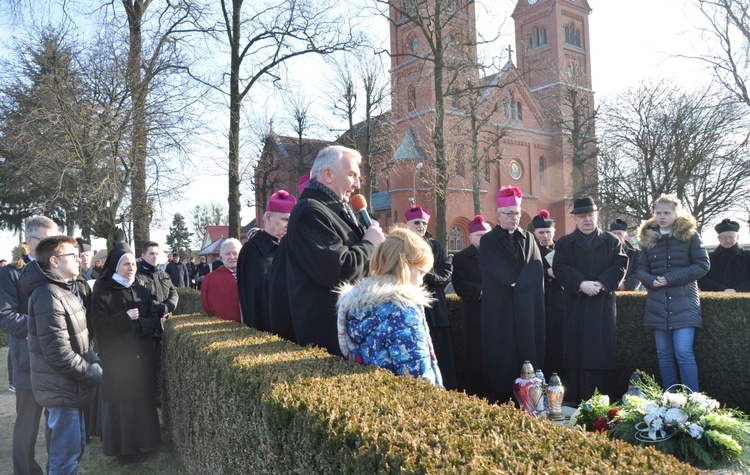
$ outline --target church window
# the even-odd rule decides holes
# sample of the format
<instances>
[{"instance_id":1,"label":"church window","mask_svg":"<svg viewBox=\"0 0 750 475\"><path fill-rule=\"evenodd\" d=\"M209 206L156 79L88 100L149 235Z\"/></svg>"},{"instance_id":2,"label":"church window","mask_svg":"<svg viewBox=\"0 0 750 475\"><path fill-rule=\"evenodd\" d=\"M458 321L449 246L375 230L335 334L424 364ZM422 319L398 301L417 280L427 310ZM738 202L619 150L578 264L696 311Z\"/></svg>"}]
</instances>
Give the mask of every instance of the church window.
<instances>
[{"instance_id":1,"label":"church window","mask_svg":"<svg viewBox=\"0 0 750 475\"><path fill-rule=\"evenodd\" d=\"M509 105L507 101L504 101L502 104L503 111L503 115L505 119L509 119L510 117Z\"/></svg>"},{"instance_id":2,"label":"church window","mask_svg":"<svg viewBox=\"0 0 750 475\"><path fill-rule=\"evenodd\" d=\"M548 44L547 43L547 32L546 28L542 28L541 30L540 37L540 46Z\"/></svg>"},{"instance_id":3,"label":"church window","mask_svg":"<svg viewBox=\"0 0 750 475\"><path fill-rule=\"evenodd\" d=\"M564 28L565 43L569 45L575 46L580 48L582 44L581 34L580 29L576 29L575 24L571 23L570 25L566 25Z\"/></svg>"},{"instance_id":4,"label":"church window","mask_svg":"<svg viewBox=\"0 0 750 475\"><path fill-rule=\"evenodd\" d=\"M581 35L580 30L576 30L575 32L574 41L574 45L580 48L581 46Z\"/></svg>"},{"instance_id":5,"label":"church window","mask_svg":"<svg viewBox=\"0 0 750 475\"><path fill-rule=\"evenodd\" d=\"M517 102L516 103L516 117L518 120L522 120L522 106L520 101L519 101Z\"/></svg>"},{"instance_id":6,"label":"church window","mask_svg":"<svg viewBox=\"0 0 750 475\"><path fill-rule=\"evenodd\" d=\"M411 85L408 90L408 110L411 111L415 111L417 107L416 104L416 87L413 85Z\"/></svg>"},{"instance_id":7,"label":"church window","mask_svg":"<svg viewBox=\"0 0 750 475\"><path fill-rule=\"evenodd\" d=\"M533 39L532 34L529 34L527 37L527 49L529 50L533 49Z\"/></svg>"},{"instance_id":8,"label":"church window","mask_svg":"<svg viewBox=\"0 0 750 475\"><path fill-rule=\"evenodd\" d=\"M415 36L413 36L409 44L409 46L412 52L416 52L419 46L419 37Z\"/></svg>"},{"instance_id":9,"label":"church window","mask_svg":"<svg viewBox=\"0 0 750 475\"><path fill-rule=\"evenodd\" d=\"M539 176L540 186L542 189L546 188L546 160L544 156L540 156L539 159Z\"/></svg>"},{"instance_id":10,"label":"church window","mask_svg":"<svg viewBox=\"0 0 750 475\"><path fill-rule=\"evenodd\" d=\"M538 27L535 27L534 30L534 36L533 40L534 46L535 48L540 46L540 31Z\"/></svg>"},{"instance_id":11,"label":"church window","mask_svg":"<svg viewBox=\"0 0 750 475\"><path fill-rule=\"evenodd\" d=\"M456 174L461 177L465 177L466 175L466 170L465 161L463 160L459 157L456 161Z\"/></svg>"},{"instance_id":12,"label":"church window","mask_svg":"<svg viewBox=\"0 0 750 475\"><path fill-rule=\"evenodd\" d=\"M570 29L570 27L566 25L564 27L564 42L567 44L571 44Z\"/></svg>"},{"instance_id":13,"label":"church window","mask_svg":"<svg viewBox=\"0 0 750 475\"><path fill-rule=\"evenodd\" d=\"M463 234L460 229L456 225L449 231L448 238L448 251L459 251L463 249Z\"/></svg>"}]
</instances>

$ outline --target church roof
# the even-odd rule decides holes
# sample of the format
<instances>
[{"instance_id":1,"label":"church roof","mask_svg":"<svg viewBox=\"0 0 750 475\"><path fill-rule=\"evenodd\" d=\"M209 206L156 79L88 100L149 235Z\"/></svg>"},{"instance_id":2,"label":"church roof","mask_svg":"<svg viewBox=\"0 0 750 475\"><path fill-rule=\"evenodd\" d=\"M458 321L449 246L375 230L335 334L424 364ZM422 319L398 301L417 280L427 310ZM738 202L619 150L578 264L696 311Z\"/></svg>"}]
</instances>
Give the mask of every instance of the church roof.
<instances>
[{"instance_id":1,"label":"church roof","mask_svg":"<svg viewBox=\"0 0 750 475\"><path fill-rule=\"evenodd\" d=\"M297 137L283 136L272 133L267 137L267 144L269 140L278 150L281 156L286 159L292 157L296 157L300 149L299 140ZM302 143L303 159L305 164L311 166L319 151L328 146L334 143L330 141L314 139L303 138Z\"/></svg>"},{"instance_id":2,"label":"church roof","mask_svg":"<svg viewBox=\"0 0 750 475\"><path fill-rule=\"evenodd\" d=\"M418 140L412 129L410 128L395 153L393 157L394 160L400 160L425 159L425 153L421 146L419 145Z\"/></svg>"},{"instance_id":3,"label":"church roof","mask_svg":"<svg viewBox=\"0 0 750 475\"><path fill-rule=\"evenodd\" d=\"M391 197L389 191L383 191L381 192L377 192L372 194L371 204L373 211L391 210Z\"/></svg>"},{"instance_id":4,"label":"church roof","mask_svg":"<svg viewBox=\"0 0 750 475\"><path fill-rule=\"evenodd\" d=\"M392 113L389 111L370 119L372 125L370 129L372 149L371 154L376 155L385 152L390 148L390 138L392 127ZM364 120L354 125L356 145L357 150L364 150L365 146L364 139L366 121ZM336 139L336 143L345 146L351 146L349 130Z\"/></svg>"}]
</instances>

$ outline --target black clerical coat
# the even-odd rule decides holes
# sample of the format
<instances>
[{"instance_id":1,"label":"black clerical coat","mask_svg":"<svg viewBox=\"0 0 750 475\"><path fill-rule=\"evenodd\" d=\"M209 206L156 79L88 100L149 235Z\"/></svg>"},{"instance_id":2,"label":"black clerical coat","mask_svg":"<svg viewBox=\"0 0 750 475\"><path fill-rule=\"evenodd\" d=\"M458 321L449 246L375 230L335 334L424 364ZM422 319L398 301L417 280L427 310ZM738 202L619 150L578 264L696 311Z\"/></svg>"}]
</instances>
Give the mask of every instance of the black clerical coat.
<instances>
[{"instance_id":1,"label":"black clerical coat","mask_svg":"<svg viewBox=\"0 0 750 475\"><path fill-rule=\"evenodd\" d=\"M564 297L564 291L557 279L549 275L548 271L552 267L550 261L554 254L554 244L549 247L539 246L543 259L545 275L544 279L545 285L545 314L546 318L545 329L545 362L543 368L545 374L548 378L552 372L558 372L562 371L563 351L562 347L563 333Z\"/></svg>"},{"instance_id":2,"label":"black clerical coat","mask_svg":"<svg viewBox=\"0 0 750 475\"><path fill-rule=\"evenodd\" d=\"M529 360L535 368L540 368L544 360L545 333L544 280L544 269L539 248L533 235L518 228L514 233L517 250L514 254L507 230L497 226L482 237L480 243L481 255L480 266L482 277L481 321L482 360L484 387L488 397L492 400L499 396L503 398L511 393L514 380L519 376L524 361Z\"/></svg>"},{"instance_id":3,"label":"black clerical coat","mask_svg":"<svg viewBox=\"0 0 750 475\"><path fill-rule=\"evenodd\" d=\"M254 234L243 245L238 258L236 275L237 279L238 291L243 322L250 327L265 331L270 331L270 325L267 308L267 295L268 291L267 276L279 244L278 238L260 230Z\"/></svg>"},{"instance_id":4,"label":"black clerical coat","mask_svg":"<svg viewBox=\"0 0 750 475\"><path fill-rule=\"evenodd\" d=\"M287 251L286 248L287 240L282 238L268 273L267 280L267 292L265 296L266 300L265 306L268 313L270 331L280 337L295 343L298 341L295 334L288 297L286 274Z\"/></svg>"},{"instance_id":5,"label":"black clerical coat","mask_svg":"<svg viewBox=\"0 0 750 475\"><path fill-rule=\"evenodd\" d=\"M453 256L453 272L452 279L454 290L461 299L463 319L464 343L464 351L466 367L466 371L473 372L481 372L481 352L480 301L482 286L482 278L479 263L479 250L474 245L470 245Z\"/></svg>"},{"instance_id":6,"label":"black clerical coat","mask_svg":"<svg viewBox=\"0 0 750 475\"><path fill-rule=\"evenodd\" d=\"M707 274L698 280L699 290L706 291L723 291L727 289L733 289L739 292L750 292L750 252L743 249L739 245L735 244L732 248L728 248L719 247L710 253L710 268Z\"/></svg>"},{"instance_id":7,"label":"black clerical coat","mask_svg":"<svg viewBox=\"0 0 750 475\"><path fill-rule=\"evenodd\" d=\"M617 237L596 228L590 248L586 245L584 235L576 230L555 242L555 253L553 263L553 271L558 281L565 290L565 309L563 325L563 333L564 369L608 370L616 369L616 315L615 292L626 271L628 259ZM580 292L579 286L584 281L600 281L606 290L592 297Z\"/></svg>"}]
</instances>

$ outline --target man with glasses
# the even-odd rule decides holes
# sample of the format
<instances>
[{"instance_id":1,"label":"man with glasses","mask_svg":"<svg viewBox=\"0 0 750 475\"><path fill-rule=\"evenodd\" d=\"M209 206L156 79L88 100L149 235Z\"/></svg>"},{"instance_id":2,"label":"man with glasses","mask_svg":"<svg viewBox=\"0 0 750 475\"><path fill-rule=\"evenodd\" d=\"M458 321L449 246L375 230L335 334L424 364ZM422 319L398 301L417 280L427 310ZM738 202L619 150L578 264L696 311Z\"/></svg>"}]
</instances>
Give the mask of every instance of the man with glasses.
<instances>
[{"instance_id":1,"label":"man with glasses","mask_svg":"<svg viewBox=\"0 0 750 475\"><path fill-rule=\"evenodd\" d=\"M37 260L25 267L19 279L20 286L29 302L28 316L31 381L34 396L37 402L48 410L46 429L48 437L48 470L50 474L76 473L86 445L86 437L84 411L94 400L96 387L102 383L102 371L98 357L91 346L86 321L86 311L80 299L71 290L71 283L80 273L80 260L78 242L73 238L65 236L54 236L42 240L36 249Z\"/></svg>"},{"instance_id":2,"label":"man with glasses","mask_svg":"<svg viewBox=\"0 0 750 475\"><path fill-rule=\"evenodd\" d=\"M425 307L424 311L438 364L443 380L443 384L446 389L457 389L457 383L454 358L450 336L447 303L444 289L450 280L453 270L444 247L439 241L432 239L432 235L426 231L430 216L429 212L417 205L413 205L404 214L408 228L426 240L432 250L434 261L432 270L423 277L424 284L435 300L432 306Z\"/></svg>"},{"instance_id":3,"label":"man with glasses","mask_svg":"<svg viewBox=\"0 0 750 475\"><path fill-rule=\"evenodd\" d=\"M750 292L750 253L739 246L738 241L740 224L729 219L725 219L715 227L720 245L710 253L710 269L706 275L698 280L700 290L705 291L732 292Z\"/></svg>"},{"instance_id":4,"label":"man with glasses","mask_svg":"<svg viewBox=\"0 0 750 475\"><path fill-rule=\"evenodd\" d=\"M581 400L590 398L597 387L601 393L614 396L614 379L616 367L616 317L615 292L625 275L628 259L618 238L612 234L598 228L598 208L591 197L575 198L572 212L577 229L556 241L553 263L553 273L566 292L563 325L563 366L565 374L561 376L566 386L566 401L577 405Z\"/></svg>"},{"instance_id":5,"label":"man with glasses","mask_svg":"<svg viewBox=\"0 0 750 475\"><path fill-rule=\"evenodd\" d=\"M7 266L0 269L0 329L8 333L10 351L12 355L13 379L16 390L16 419L14 427L12 457L14 474L43 474L43 470L35 459L35 448L42 408L37 402L32 391L27 337L28 333L28 299L22 294L18 281L21 271L14 266ZM29 255L24 258L27 262L34 261L36 248L42 239L59 234L57 223L46 217L37 216L27 219L25 228L26 242L29 248Z\"/></svg>"},{"instance_id":6,"label":"man with glasses","mask_svg":"<svg viewBox=\"0 0 750 475\"><path fill-rule=\"evenodd\" d=\"M481 257L479 261L482 278L481 317L481 333L483 388L485 395L490 402L506 402L512 395L513 383L520 373L524 360L529 360L535 368L542 368L544 360L545 338L544 269L540 250L533 236L519 227L523 194L517 187L510 186L501 188L496 195L498 225L480 239Z\"/></svg>"}]
</instances>

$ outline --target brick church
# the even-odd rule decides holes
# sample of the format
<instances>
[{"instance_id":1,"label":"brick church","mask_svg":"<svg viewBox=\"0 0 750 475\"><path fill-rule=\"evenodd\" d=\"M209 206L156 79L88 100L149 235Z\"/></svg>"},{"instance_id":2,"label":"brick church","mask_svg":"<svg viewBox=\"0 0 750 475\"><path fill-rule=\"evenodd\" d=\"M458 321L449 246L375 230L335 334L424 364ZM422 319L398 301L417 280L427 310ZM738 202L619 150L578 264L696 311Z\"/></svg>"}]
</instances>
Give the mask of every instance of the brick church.
<instances>
[{"instance_id":1,"label":"brick church","mask_svg":"<svg viewBox=\"0 0 750 475\"><path fill-rule=\"evenodd\" d=\"M502 54L507 60L499 72L480 78L479 67L444 68L443 77L445 154L449 168L446 220L446 249L454 252L468 245L468 225L478 208L489 223L496 224L494 196L501 186L516 185L524 192L521 223L524 228L541 209L547 209L557 221L558 237L574 229L568 213L573 196L596 185L596 175L588 20L591 10L586 0L518 0L512 15L515 26L515 64L510 46ZM409 11L391 10L391 113L380 117L376 132L387 137L373 162L374 184L370 201L371 212L384 227L403 220L403 213L415 202L433 214L428 230L435 233L435 156L433 138L436 109L433 52L434 38L427 38L419 23L410 20ZM255 174L256 216L261 217L264 198L276 189L294 190L303 163L308 169L317 153L327 142L279 136L271 131ZM475 13L473 2L466 4L466 0L442 0L446 20L442 26L445 64L477 65Z\"/></svg>"}]
</instances>

